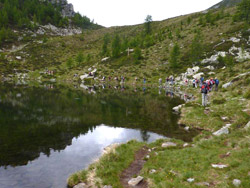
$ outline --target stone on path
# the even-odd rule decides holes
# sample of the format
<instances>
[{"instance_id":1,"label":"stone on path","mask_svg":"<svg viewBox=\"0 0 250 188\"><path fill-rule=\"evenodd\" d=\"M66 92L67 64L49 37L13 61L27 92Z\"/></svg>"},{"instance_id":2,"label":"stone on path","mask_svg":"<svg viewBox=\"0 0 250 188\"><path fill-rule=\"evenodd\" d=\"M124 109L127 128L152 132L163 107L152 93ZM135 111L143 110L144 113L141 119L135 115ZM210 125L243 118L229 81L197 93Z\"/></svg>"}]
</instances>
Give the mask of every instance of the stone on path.
<instances>
[{"instance_id":1,"label":"stone on path","mask_svg":"<svg viewBox=\"0 0 250 188\"><path fill-rule=\"evenodd\" d=\"M72 188L87 188L86 184L84 183L80 183L76 185Z\"/></svg>"},{"instance_id":2,"label":"stone on path","mask_svg":"<svg viewBox=\"0 0 250 188\"><path fill-rule=\"evenodd\" d=\"M241 183L241 180L235 179L233 181L233 185L237 187L239 187Z\"/></svg>"},{"instance_id":3,"label":"stone on path","mask_svg":"<svg viewBox=\"0 0 250 188\"><path fill-rule=\"evenodd\" d=\"M213 135L218 136L222 135L223 134L229 134L229 127L232 125L230 124L225 124L227 125L223 127L219 130L213 133Z\"/></svg>"},{"instance_id":4,"label":"stone on path","mask_svg":"<svg viewBox=\"0 0 250 188\"><path fill-rule=\"evenodd\" d=\"M227 166L229 165L221 164L212 164L212 167L215 168L220 168L221 169L229 167Z\"/></svg>"},{"instance_id":5,"label":"stone on path","mask_svg":"<svg viewBox=\"0 0 250 188\"><path fill-rule=\"evenodd\" d=\"M139 184L143 179L143 177L139 176L136 178L132 178L132 179L128 181L128 184L131 186L135 186Z\"/></svg>"},{"instance_id":6,"label":"stone on path","mask_svg":"<svg viewBox=\"0 0 250 188\"><path fill-rule=\"evenodd\" d=\"M165 142L167 143L163 143L162 146L164 148L172 147L176 147L178 145L176 143L170 142Z\"/></svg>"}]
</instances>

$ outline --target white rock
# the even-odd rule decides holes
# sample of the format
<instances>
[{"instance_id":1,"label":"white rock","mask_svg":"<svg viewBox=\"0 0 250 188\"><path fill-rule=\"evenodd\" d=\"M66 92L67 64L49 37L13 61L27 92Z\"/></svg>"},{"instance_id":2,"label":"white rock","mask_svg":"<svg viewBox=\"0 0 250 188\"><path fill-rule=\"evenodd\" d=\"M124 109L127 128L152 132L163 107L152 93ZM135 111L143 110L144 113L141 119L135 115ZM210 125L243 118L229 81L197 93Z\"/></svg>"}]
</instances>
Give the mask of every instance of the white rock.
<instances>
[{"instance_id":1,"label":"white rock","mask_svg":"<svg viewBox=\"0 0 250 188\"><path fill-rule=\"evenodd\" d=\"M223 127L219 130L213 133L213 135L218 136L222 135L223 134L229 134L229 127L232 125L230 124L225 124L227 125Z\"/></svg>"},{"instance_id":2,"label":"white rock","mask_svg":"<svg viewBox=\"0 0 250 188\"><path fill-rule=\"evenodd\" d=\"M150 157L150 155L146 155L146 159L149 159Z\"/></svg>"},{"instance_id":3,"label":"white rock","mask_svg":"<svg viewBox=\"0 0 250 188\"><path fill-rule=\"evenodd\" d=\"M200 79L203 74L204 76L204 73L200 72L202 73L200 73L193 75L194 80L195 79L199 79L198 80Z\"/></svg>"},{"instance_id":4,"label":"white rock","mask_svg":"<svg viewBox=\"0 0 250 188\"><path fill-rule=\"evenodd\" d=\"M221 87L223 88L227 88L231 86L232 84L232 82L230 82L225 84Z\"/></svg>"},{"instance_id":5,"label":"white rock","mask_svg":"<svg viewBox=\"0 0 250 188\"><path fill-rule=\"evenodd\" d=\"M88 77L88 74L84 74L86 75L82 75L81 74L80 79L83 80Z\"/></svg>"},{"instance_id":6,"label":"white rock","mask_svg":"<svg viewBox=\"0 0 250 188\"><path fill-rule=\"evenodd\" d=\"M221 117L222 120L228 120L228 117Z\"/></svg>"},{"instance_id":7,"label":"white rock","mask_svg":"<svg viewBox=\"0 0 250 188\"><path fill-rule=\"evenodd\" d=\"M173 111L177 112L181 112L180 111L183 105L179 105L175 107L174 106Z\"/></svg>"},{"instance_id":8,"label":"white rock","mask_svg":"<svg viewBox=\"0 0 250 188\"><path fill-rule=\"evenodd\" d=\"M17 61L18 60L21 60L23 58L20 56L16 56Z\"/></svg>"},{"instance_id":9,"label":"white rock","mask_svg":"<svg viewBox=\"0 0 250 188\"><path fill-rule=\"evenodd\" d=\"M231 37L230 40L231 41L235 43L239 43L240 41L241 40L235 37Z\"/></svg>"},{"instance_id":10,"label":"white rock","mask_svg":"<svg viewBox=\"0 0 250 188\"><path fill-rule=\"evenodd\" d=\"M84 183L80 183L76 185L72 188L87 188L86 184Z\"/></svg>"},{"instance_id":11,"label":"white rock","mask_svg":"<svg viewBox=\"0 0 250 188\"><path fill-rule=\"evenodd\" d=\"M15 97L20 98L22 96L21 93L19 93L15 95L17 96Z\"/></svg>"},{"instance_id":12,"label":"white rock","mask_svg":"<svg viewBox=\"0 0 250 188\"><path fill-rule=\"evenodd\" d=\"M190 127L186 126L184 129L187 131L191 130L190 129Z\"/></svg>"},{"instance_id":13,"label":"white rock","mask_svg":"<svg viewBox=\"0 0 250 188\"><path fill-rule=\"evenodd\" d=\"M151 169L149 173L152 174L156 173L156 170L155 169Z\"/></svg>"},{"instance_id":14,"label":"white rock","mask_svg":"<svg viewBox=\"0 0 250 188\"><path fill-rule=\"evenodd\" d=\"M234 179L233 181L233 185L237 187L239 187L241 184L241 180L238 179Z\"/></svg>"},{"instance_id":15,"label":"white rock","mask_svg":"<svg viewBox=\"0 0 250 188\"><path fill-rule=\"evenodd\" d=\"M225 65L224 67L220 68L223 70L226 69Z\"/></svg>"},{"instance_id":16,"label":"white rock","mask_svg":"<svg viewBox=\"0 0 250 188\"><path fill-rule=\"evenodd\" d=\"M194 182L195 179L193 178L189 178L186 180L190 183Z\"/></svg>"},{"instance_id":17,"label":"white rock","mask_svg":"<svg viewBox=\"0 0 250 188\"><path fill-rule=\"evenodd\" d=\"M250 128L250 120L244 128L246 129Z\"/></svg>"},{"instance_id":18,"label":"white rock","mask_svg":"<svg viewBox=\"0 0 250 188\"><path fill-rule=\"evenodd\" d=\"M88 71L91 71L92 69L93 68L89 68Z\"/></svg>"},{"instance_id":19,"label":"white rock","mask_svg":"<svg viewBox=\"0 0 250 188\"><path fill-rule=\"evenodd\" d=\"M220 168L221 169L229 167L227 166L229 165L219 164L212 164L212 167L215 168Z\"/></svg>"},{"instance_id":20,"label":"white rock","mask_svg":"<svg viewBox=\"0 0 250 188\"><path fill-rule=\"evenodd\" d=\"M152 150L150 149L148 149L148 152L152 152Z\"/></svg>"},{"instance_id":21,"label":"white rock","mask_svg":"<svg viewBox=\"0 0 250 188\"><path fill-rule=\"evenodd\" d=\"M215 72L209 72L208 75L215 75Z\"/></svg>"},{"instance_id":22,"label":"white rock","mask_svg":"<svg viewBox=\"0 0 250 188\"><path fill-rule=\"evenodd\" d=\"M215 69L214 66L206 66L208 67L204 67L210 70L214 70Z\"/></svg>"},{"instance_id":23,"label":"white rock","mask_svg":"<svg viewBox=\"0 0 250 188\"><path fill-rule=\"evenodd\" d=\"M132 179L128 181L128 184L131 186L135 186L139 184L143 179L143 177L139 176L136 178L132 178Z\"/></svg>"},{"instance_id":24,"label":"white rock","mask_svg":"<svg viewBox=\"0 0 250 188\"><path fill-rule=\"evenodd\" d=\"M183 146L184 147L188 147L190 145L188 143L184 143Z\"/></svg>"},{"instance_id":25,"label":"white rock","mask_svg":"<svg viewBox=\"0 0 250 188\"><path fill-rule=\"evenodd\" d=\"M163 143L162 146L164 148L172 147L176 147L178 145L176 143L170 142L165 142L167 143Z\"/></svg>"},{"instance_id":26,"label":"white rock","mask_svg":"<svg viewBox=\"0 0 250 188\"><path fill-rule=\"evenodd\" d=\"M103 62L107 61L110 57L106 57L102 59L101 62Z\"/></svg>"}]
</instances>

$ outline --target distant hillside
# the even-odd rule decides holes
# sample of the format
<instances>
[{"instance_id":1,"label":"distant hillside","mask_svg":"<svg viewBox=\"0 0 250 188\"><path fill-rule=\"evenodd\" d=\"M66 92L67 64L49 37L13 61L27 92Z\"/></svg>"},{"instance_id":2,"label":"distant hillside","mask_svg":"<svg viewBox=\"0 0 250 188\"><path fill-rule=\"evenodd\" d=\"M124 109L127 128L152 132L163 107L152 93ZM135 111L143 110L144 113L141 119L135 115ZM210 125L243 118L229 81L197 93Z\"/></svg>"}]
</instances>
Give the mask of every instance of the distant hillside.
<instances>
[{"instance_id":1,"label":"distant hillside","mask_svg":"<svg viewBox=\"0 0 250 188\"><path fill-rule=\"evenodd\" d=\"M242 1L243 0L224 0L219 3L215 5L208 9L213 9L222 8L231 7L236 5Z\"/></svg>"}]
</instances>

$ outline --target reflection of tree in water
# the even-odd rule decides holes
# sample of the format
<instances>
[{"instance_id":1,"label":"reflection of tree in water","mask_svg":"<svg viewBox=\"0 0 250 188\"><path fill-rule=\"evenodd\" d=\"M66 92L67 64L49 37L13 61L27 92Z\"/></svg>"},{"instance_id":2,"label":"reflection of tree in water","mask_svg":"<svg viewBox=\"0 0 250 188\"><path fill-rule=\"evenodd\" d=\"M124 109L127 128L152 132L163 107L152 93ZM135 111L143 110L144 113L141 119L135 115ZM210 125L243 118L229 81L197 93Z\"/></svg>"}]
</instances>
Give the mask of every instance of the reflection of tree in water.
<instances>
[{"instance_id":1,"label":"reflection of tree in water","mask_svg":"<svg viewBox=\"0 0 250 188\"><path fill-rule=\"evenodd\" d=\"M149 94L143 95L127 93L120 94L105 92L99 95L90 95L82 93L82 91L73 91L69 89L61 87L59 89L49 90L41 88L33 88L29 87L25 88L14 88L10 85L4 86L0 84L0 90L3 91L0 95L1 100L0 105L0 115L5 118L0 118L0 166L9 165L24 165L30 160L37 158L42 152L49 156L51 149L59 151L65 149L66 145L71 145L72 139L82 134L86 134L89 130L93 131L97 125L104 124L119 127L141 129L142 140L147 141L149 138L147 131L153 132L171 137L190 139L190 135L183 135L176 126L177 116L172 113L172 107L180 103L180 101L157 96L157 94L152 96Z\"/></svg>"},{"instance_id":2,"label":"reflection of tree in water","mask_svg":"<svg viewBox=\"0 0 250 188\"><path fill-rule=\"evenodd\" d=\"M140 132L142 140L145 142L148 142L149 137L150 139L150 134L149 136L148 131L144 130L141 130Z\"/></svg>"}]
</instances>

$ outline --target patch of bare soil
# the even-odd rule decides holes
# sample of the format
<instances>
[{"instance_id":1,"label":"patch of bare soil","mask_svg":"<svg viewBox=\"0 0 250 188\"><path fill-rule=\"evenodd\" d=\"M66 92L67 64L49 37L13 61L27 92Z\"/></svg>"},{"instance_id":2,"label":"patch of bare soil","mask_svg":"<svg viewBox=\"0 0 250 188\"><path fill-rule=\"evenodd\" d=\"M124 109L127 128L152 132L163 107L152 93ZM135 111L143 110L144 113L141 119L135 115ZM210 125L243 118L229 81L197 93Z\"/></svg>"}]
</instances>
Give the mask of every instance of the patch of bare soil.
<instances>
[{"instance_id":1,"label":"patch of bare soil","mask_svg":"<svg viewBox=\"0 0 250 188\"><path fill-rule=\"evenodd\" d=\"M147 162L143 159L145 158L147 154L149 154L148 148L144 146L143 148L138 151L135 155L135 160L131 163L129 167L123 171L120 177L120 181L123 187L126 188L130 188L132 187L128 185L128 181L133 178L137 177L140 173L141 169L142 169L145 162ZM148 184L146 180L145 179L139 183L135 188L147 188L148 186Z\"/></svg>"}]
</instances>

